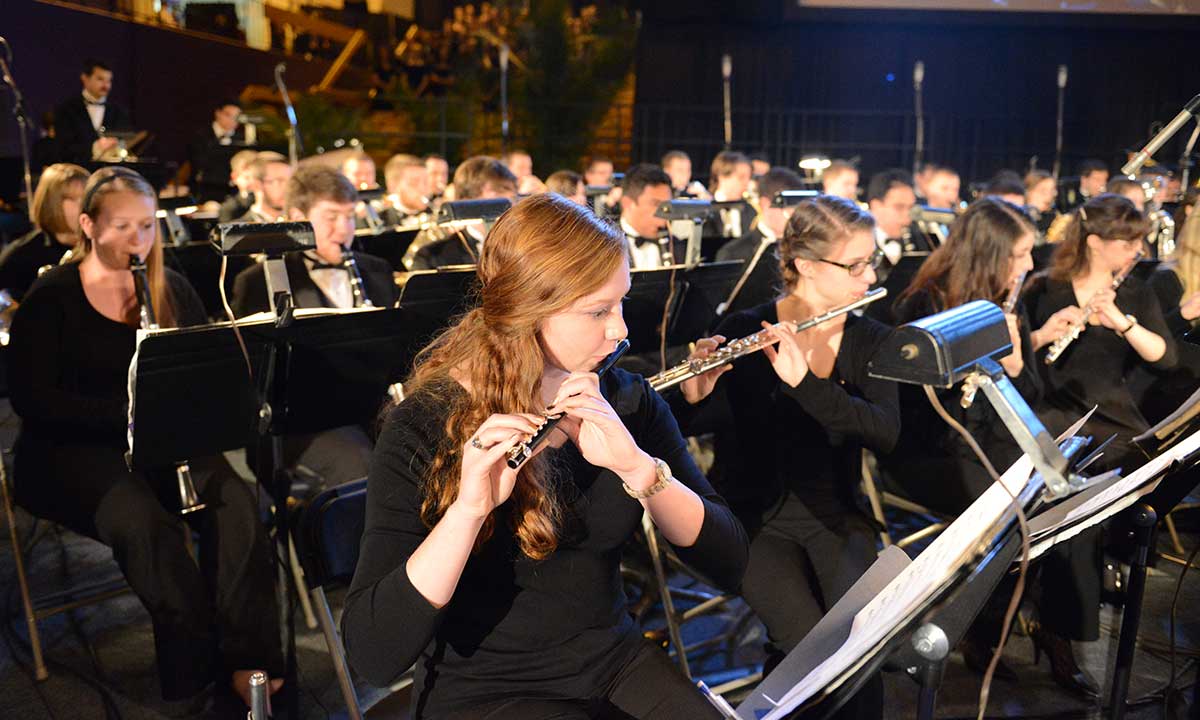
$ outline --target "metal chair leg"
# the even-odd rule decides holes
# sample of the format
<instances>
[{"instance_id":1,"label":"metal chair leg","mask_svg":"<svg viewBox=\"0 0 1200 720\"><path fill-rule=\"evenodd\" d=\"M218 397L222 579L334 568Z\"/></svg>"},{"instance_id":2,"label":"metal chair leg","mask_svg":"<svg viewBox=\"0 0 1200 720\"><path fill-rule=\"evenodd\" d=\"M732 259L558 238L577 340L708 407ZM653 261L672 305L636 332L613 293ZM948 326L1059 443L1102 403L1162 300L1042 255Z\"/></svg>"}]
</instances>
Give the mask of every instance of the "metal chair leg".
<instances>
[{"instance_id":1,"label":"metal chair leg","mask_svg":"<svg viewBox=\"0 0 1200 720\"><path fill-rule=\"evenodd\" d=\"M340 637L334 622L328 601L323 588L318 586L310 590L313 599L319 611L320 626L325 638L334 667L339 686L349 715L350 720L362 720L363 712L358 700Z\"/></svg>"},{"instance_id":2,"label":"metal chair leg","mask_svg":"<svg viewBox=\"0 0 1200 720\"><path fill-rule=\"evenodd\" d=\"M889 532L874 474L870 463L865 452L862 455L862 485L870 506L872 515L881 528L880 535L883 547L886 548L894 543Z\"/></svg>"},{"instance_id":3,"label":"metal chair leg","mask_svg":"<svg viewBox=\"0 0 1200 720\"><path fill-rule=\"evenodd\" d=\"M8 479L2 456L0 459L0 491L3 495L3 499L17 573L19 589L30 640L36 679L41 682L49 678L48 672L44 662L40 637L30 591L24 565L23 550L20 544L13 507L8 487Z\"/></svg>"},{"instance_id":4,"label":"metal chair leg","mask_svg":"<svg viewBox=\"0 0 1200 720\"><path fill-rule=\"evenodd\" d=\"M299 560L295 548L295 544L289 533L288 542L289 563L304 616L306 627L310 630L318 629L318 621L314 613L312 605L309 599L309 592Z\"/></svg>"},{"instance_id":5,"label":"metal chair leg","mask_svg":"<svg viewBox=\"0 0 1200 720\"><path fill-rule=\"evenodd\" d=\"M643 515L642 526L647 542L665 616L669 639L676 649L677 658L684 674L690 681L691 675L686 654L686 649L682 641L679 623L674 607L665 572L656 529L648 512Z\"/></svg>"}]
</instances>

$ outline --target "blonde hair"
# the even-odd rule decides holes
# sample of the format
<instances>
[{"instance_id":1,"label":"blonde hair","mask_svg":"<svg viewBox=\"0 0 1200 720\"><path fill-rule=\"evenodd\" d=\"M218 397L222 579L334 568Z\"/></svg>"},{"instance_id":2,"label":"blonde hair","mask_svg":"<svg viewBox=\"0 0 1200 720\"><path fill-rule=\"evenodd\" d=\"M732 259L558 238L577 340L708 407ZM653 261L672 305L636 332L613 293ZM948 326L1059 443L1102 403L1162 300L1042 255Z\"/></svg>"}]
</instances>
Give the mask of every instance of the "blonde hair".
<instances>
[{"instance_id":1,"label":"blonde hair","mask_svg":"<svg viewBox=\"0 0 1200 720\"><path fill-rule=\"evenodd\" d=\"M117 193L126 192L149 198L157 211L157 196L152 186L139 174L127 168L108 166L93 173L84 190L81 213L86 215L96 223L100 222L108 198ZM147 280L157 321L161 327L173 327L176 323L174 304L166 282L160 226L156 217L154 242L145 261L147 268ZM93 239L81 232L80 252L74 253L73 261L83 260L93 249ZM125 320L130 324L137 324L138 312L135 306Z\"/></svg>"},{"instance_id":2,"label":"blonde hair","mask_svg":"<svg viewBox=\"0 0 1200 720\"><path fill-rule=\"evenodd\" d=\"M86 184L89 174L87 170L77 165L65 163L58 163L46 167L41 175L30 206L30 218L34 225L44 232L54 235L79 232L72 229L68 218L64 215L63 206L64 196L74 183Z\"/></svg>"},{"instance_id":3,"label":"blonde hair","mask_svg":"<svg viewBox=\"0 0 1200 720\"><path fill-rule=\"evenodd\" d=\"M528 197L501 216L487 238L477 270L480 285L476 305L419 353L413 372L404 385L410 396L428 397L435 405L449 408L443 441L436 449L425 480L421 510L422 520L431 528L457 496L461 469L461 450L470 435L492 413L542 413L541 382L545 361L538 336L543 322L598 289L627 261L626 241L620 231L577 204L551 193ZM548 453L541 453L522 467L513 491L511 529L522 552L533 559L544 559L558 547L562 513ZM494 517L489 517L478 537L476 549L494 532Z\"/></svg>"},{"instance_id":4,"label":"blonde hair","mask_svg":"<svg viewBox=\"0 0 1200 720\"><path fill-rule=\"evenodd\" d=\"M1194 206L1191 214L1183 224L1182 228L1178 235L1176 247L1170 258L1174 261L1173 270L1179 278L1184 290L1183 297L1187 297L1200 290L1200 221L1198 213L1200 209L1200 199Z\"/></svg>"}]
</instances>

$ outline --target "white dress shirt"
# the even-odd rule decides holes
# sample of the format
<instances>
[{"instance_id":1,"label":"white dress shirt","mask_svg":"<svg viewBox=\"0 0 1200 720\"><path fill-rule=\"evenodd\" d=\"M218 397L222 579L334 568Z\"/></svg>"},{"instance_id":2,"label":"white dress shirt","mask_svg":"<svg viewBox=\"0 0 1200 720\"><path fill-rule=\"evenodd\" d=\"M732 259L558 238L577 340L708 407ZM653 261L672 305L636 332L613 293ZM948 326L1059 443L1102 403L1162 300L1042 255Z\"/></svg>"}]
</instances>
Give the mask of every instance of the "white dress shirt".
<instances>
[{"instance_id":1,"label":"white dress shirt","mask_svg":"<svg viewBox=\"0 0 1200 720\"><path fill-rule=\"evenodd\" d=\"M336 308L346 309L354 307L353 296L348 271L341 267L314 267L319 263L324 265L324 260L312 257L306 253L304 257L306 267L312 280Z\"/></svg>"}]
</instances>

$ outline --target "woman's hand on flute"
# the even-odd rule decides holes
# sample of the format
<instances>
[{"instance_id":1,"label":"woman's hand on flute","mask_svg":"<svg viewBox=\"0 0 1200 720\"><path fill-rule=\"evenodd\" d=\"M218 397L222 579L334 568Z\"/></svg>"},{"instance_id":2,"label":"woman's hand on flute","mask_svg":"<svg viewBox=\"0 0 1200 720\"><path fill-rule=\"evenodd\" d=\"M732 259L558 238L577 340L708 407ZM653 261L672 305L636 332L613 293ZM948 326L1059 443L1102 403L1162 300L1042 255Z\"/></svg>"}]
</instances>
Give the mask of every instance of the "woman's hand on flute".
<instances>
[{"instance_id":1,"label":"woman's hand on flute","mask_svg":"<svg viewBox=\"0 0 1200 720\"><path fill-rule=\"evenodd\" d=\"M698 403L711 394L720 376L732 368L730 363L708 371L700 375L689 378L681 383L680 389L686 401L690 404ZM687 360L705 360L722 344L727 340L723 335L715 335L696 341L694 350L690 354Z\"/></svg>"},{"instance_id":2,"label":"woman's hand on flute","mask_svg":"<svg viewBox=\"0 0 1200 720\"><path fill-rule=\"evenodd\" d=\"M454 503L460 510L474 517L484 518L511 495L518 471L508 467L506 463L508 450L529 439L545 421L543 417L531 414L493 414L484 421L462 448L462 463L458 496Z\"/></svg>"},{"instance_id":3,"label":"woman's hand on flute","mask_svg":"<svg viewBox=\"0 0 1200 720\"><path fill-rule=\"evenodd\" d=\"M587 462L613 471L625 482L635 489L643 489L654 483L653 461L648 454L640 449L615 411L600 392L598 376L594 373L572 373L559 388L557 396L547 411L566 415L558 425L574 442Z\"/></svg>"}]
</instances>

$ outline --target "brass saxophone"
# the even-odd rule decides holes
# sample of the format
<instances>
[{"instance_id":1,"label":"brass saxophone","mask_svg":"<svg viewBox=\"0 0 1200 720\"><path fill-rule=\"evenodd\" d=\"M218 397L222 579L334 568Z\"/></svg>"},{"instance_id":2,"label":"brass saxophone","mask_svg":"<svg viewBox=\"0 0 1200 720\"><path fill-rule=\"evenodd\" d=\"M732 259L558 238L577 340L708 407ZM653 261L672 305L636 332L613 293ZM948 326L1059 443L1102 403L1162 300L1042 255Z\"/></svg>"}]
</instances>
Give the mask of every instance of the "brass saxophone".
<instances>
[{"instance_id":1,"label":"brass saxophone","mask_svg":"<svg viewBox=\"0 0 1200 720\"><path fill-rule=\"evenodd\" d=\"M1092 312L1091 299L1083 309L1083 315L1081 321L1071 325L1066 332L1050 345L1045 358L1045 363L1051 366L1060 357L1067 347L1079 337L1086 328L1088 319ZM1129 266L1121 272L1114 276L1109 290L1116 291L1132 271L1143 256L1145 252L1138 252Z\"/></svg>"},{"instance_id":2,"label":"brass saxophone","mask_svg":"<svg viewBox=\"0 0 1200 720\"><path fill-rule=\"evenodd\" d=\"M749 336L731 341L714 351L707 358L686 360L647 379L651 387L660 392L710 370L720 367L746 355L756 352L776 342L770 335L768 331L764 329ZM876 301L887 296L887 288L877 288L866 293L862 298L804 321L792 323L795 332L801 332Z\"/></svg>"},{"instance_id":3,"label":"brass saxophone","mask_svg":"<svg viewBox=\"0 0 1200 720\"><path fill-rule=\"evenodd\" d=\"M356 261L351 251L343 247L342 250L342 263L349 275L354 307L373 307L373 303L365 293L365 285Z\"/></svg>"}]
</instances>

